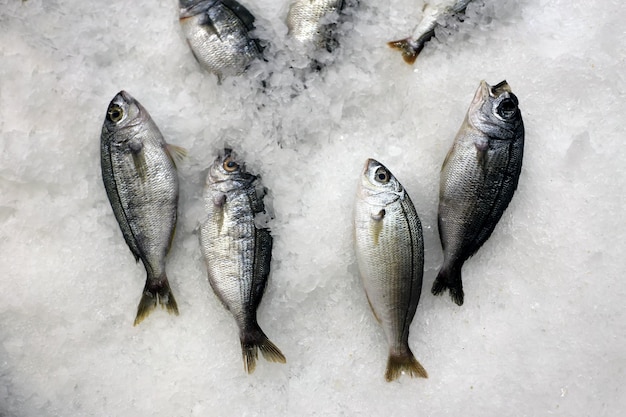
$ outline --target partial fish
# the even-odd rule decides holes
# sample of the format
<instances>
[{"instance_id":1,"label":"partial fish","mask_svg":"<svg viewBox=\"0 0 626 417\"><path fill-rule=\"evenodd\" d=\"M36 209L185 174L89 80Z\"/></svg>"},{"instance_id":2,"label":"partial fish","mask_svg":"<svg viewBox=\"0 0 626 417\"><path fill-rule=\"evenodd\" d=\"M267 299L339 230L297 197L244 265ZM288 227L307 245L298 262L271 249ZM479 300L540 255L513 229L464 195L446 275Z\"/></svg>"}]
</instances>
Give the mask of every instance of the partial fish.
<instances>
[{"instance_id":1,"label":"partial fish","mask_svg":"<svg viewBox=\"0 0 626 417\"><path fill-rule=\"evenodd\" d=\"M204 197L207 216L200 227L200 244L207 268L210 285L217 296L234 317L239 328L244 367L248 373L254 372L259 349L267 361L285 363L286 359L278 347L271 342L257 323L257 309L261 301L267 282L270 271L272 240L269 229L258 226L256 218L265 212L263 201L264 190L260 189L257 177L247 172L230 149L226 149L224 155L217 158L210 168L206 182Z\"/></svg>"},{"instance_id":2,"label":"partial fish","mask_svg":"<svg viewBox=\"0 0 626 417\"><path fill-rule=\"evenodd\" d=\"M336 41L333 32L335 17L343 7L345 0L296 0L291 4L287 18L287 24L289 31L289 35L295 39L304 46L313 49L325 48L330 51L334 48Z\"/></svg>"},{"instance_id":3,"label":"partial fish","mask_svg":"<svg viewBox=\"0 0 626 417\"><path fill-rule=\"evenodd\" d=\"M424 254L421 224L411 200L403 187L387 168L373 159L368 159L358 189L355 210L355 246L359 270L370 306L376 318L382 326L389 345L389 354L385 376L387 381L393 381L406 371L411 377L417 376L427 378L427 372L415 358L408 345L409 329L417 308L421 293L423 272Z\"/></svg>"},{"instance_id":4,"label":"partial fish","mask_svg":"<svg viewBox=\"0 0 626 417\"><path fill-rule=\"evenodd\" d=\"M421 51L430 39L435 36L435 28L445 26L449 20L458 16L464 13L468 4L473 0L455 0L454 4L446 6L442 5L436 6L426 5L424 9L424 16L416 28L414 32L413 36L396 41L388 42L390 47L401 51L404 60L409 64L413 64Z\"/></svg>"},{"instance_id":5,"label":"partial fish","mask_svg":"<svg viewBox=\"0 0 626 417\"><path fill-rule=\"evenodd\" d=\"M464 301L461 271L464 262L478 250L490 236L512 198L517 186L521 170L524 144L524 127L517 99L505 80L493 87L482 81L470 106L464 121L443 164L441 172L438 220L440 237L444 253L444 261L432 288L432 294L439 295L449 288L453 301L460 306Z\"/></svg>"},{"instance_id":6,"label":"partial fish","mask_svg":"<svg viewBox=\"0 0 626 417\"><path fill-rule=\"evenodd\" d=\"M252 38L250 33L254 28L254 16L244 7L235 0L179 0L180 8L180 23L188 43L195 57L202 67L218 76L220 82L224 77L242 74L254 60L261 58L261 51L256 39Z\"/></svg>"},{"instance_id":7,"label":"partial fish","mask_svg":"<svg viewBox=\"0 0 626 417\"><path fill-rule=\"evenodd\" d=\"M165 259L173 240L177 216L179 184L174 158L184 155L184 149L166 144L158 128L145 108L128 93L121 91L110 102L102 129L101 140L101 164L103 181L111 205L126 242L137 261L141 260L147 272L146 282L134 324L138 324L160 303L171 313L178 314L178 308L167 279L165 268Z\"/></svg>"}]
</instances>

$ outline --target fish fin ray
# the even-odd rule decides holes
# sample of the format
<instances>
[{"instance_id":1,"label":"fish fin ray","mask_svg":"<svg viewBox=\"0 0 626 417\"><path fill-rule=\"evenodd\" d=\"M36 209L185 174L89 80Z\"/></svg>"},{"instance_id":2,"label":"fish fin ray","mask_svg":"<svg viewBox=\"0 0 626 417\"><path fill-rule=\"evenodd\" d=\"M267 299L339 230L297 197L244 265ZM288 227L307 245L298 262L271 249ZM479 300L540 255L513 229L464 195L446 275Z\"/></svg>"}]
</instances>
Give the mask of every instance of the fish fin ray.
<instances>
[{"instance_id":1,"label":"fish fin ray","mask_svg":"<svg viewBox=\"0 0 626 417\"><path fill-rule=\"evenodd\" d=\"M145 155L141 148L138 152L131 152L134 165L135 168L139 177L143 181L145 181L147 174L147 166L146 162Z\"/></svg>"},{"instance_id":2,"label":"fish fin ray","mask_svg":"<svg viewBox=\"0 0 626 417\"><path fill-rule=\"evenodd\" d=\"M407 372L410 377L417 377L428 378L427 372L419 362L415 358L412 352L407 345L406 349L399 353L390 352L388 359L385 375L385 379L390 382L400 377L403 372Z\"/></svg>"},{"instance_id":3,"label":"fish fin ray","mask_svg":"<svg viewBox=\"0 0 626 417\"><path fill-rule=\"evenodd\" d=\"M156 307L158 302L171 314L179 315L178 307L169 285L167 278L164 274L161 278L155 282L147 279L138 308L136 317L134 322L134 326L140 324Z\"/></svg>"},{"instance_id":4,"label":"fish fin ray","mask_svg":"<svg viewBox=\"0 0 626 417\"><path fill-rule=\"evenodd\" d=\"M187 155L187 150L182 147L170 144L165 144L165 150L170 160L171 160L175 167L177 166L177 163L181 163Z\"/></svg>"},{"instance_id":5,"label":"fish fin ray","mask_svg":"<svg viewBox=\"0 0 626 417\"><path fill-rule=\"evenodd\" d=\"M245 371L250 374L253 373L256 367L256 362L258 358L258 351L260 350L264 358L269 362L286 363L286 358L277 346L268 339L268 338L256 323L255 323L253 328L242 333L241 338L241 344L244 367Z\"/></svg>"},{"instance_id":6,"label":"fish fin ray","mask_svg":"<svg viewBox=\"0 0 626 417\"><path fill-rule=\"evenodd\" d=\"M405 62L410 65L414 64L419 54L424 47L424 43L422 42L415 43L411 38L400 39L402 40L391 41L386 44L391 48L399 50L400 51Z\"/></svg>"},{"instance_id":7,"label":"fish fin ray","mask_svg":"<svg viewBox=\"0 0 626 417\"><path fill-rule=\"evenodd\" d=\"M440 295L447 289L449 290L451 298L457 305L462 306L464 301L464 294L461 275L461 268L449 268L442 267L432 286L431 293L436 296Z\"/></svg>"}]
</instances>

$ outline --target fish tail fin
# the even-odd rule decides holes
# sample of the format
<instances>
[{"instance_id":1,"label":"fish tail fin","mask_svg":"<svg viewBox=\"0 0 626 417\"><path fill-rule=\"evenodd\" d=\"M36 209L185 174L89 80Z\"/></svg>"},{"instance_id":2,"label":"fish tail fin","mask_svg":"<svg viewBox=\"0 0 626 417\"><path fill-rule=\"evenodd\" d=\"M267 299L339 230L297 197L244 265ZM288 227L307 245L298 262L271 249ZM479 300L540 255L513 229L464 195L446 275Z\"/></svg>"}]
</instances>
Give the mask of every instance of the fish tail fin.
<instances>
[{"instance_id":1,"label":"fish tail fin","mask_svg":"<svg viewBox=\"0 0 626 417\"><path fill-rule=\"evenodd\" d=\"M433 284L431 291L432 295L440 295L447 289L449 289L450 295L453 301L459 306L463 305L464 299L464 294L461 276L461 268L447 268L444 266L440 270L436 279Z\"/></svg>"},{"instance_id":2,"label":"fish tail fin","mask_svg":"<svg viewBox=\"0 0 626 417\"><path fill-rule=\"evenodd\" d=\"M408 64L412 65L421 51L424 47L424 42L416 42L411 38L406 38L400 40L392 41L387 43L390 48L401 51L404 61Z\"/></svg>"},{"instance_id":3,"label":"fish tail fin","mask_svg":"<svg viewBox=\"0 0 626 417\"><path fill-rule=\"evenodd\" d=\"M164 274L160 278L155 280L148 278L146 282L138 308L136 317L134 323L135 326L142 322L157 306L157 302L163 306L171 314L179 315L179 313L176 301L171 291L166 275Z\"/></svg>"},{"instance_id":4,"label":"fish tail fin","mask_svg":"<svg viewBox=\"0 0 626 417\"><path fill-rule=\"evenodd\" d=\"M422 366L415 358L407 344L402 350L396 351L392 350L389 355L385 375L385 379L390 382L398 378L403 372L407 372L410 377L417 377L428 378L428 375L426 371Z\"/></svg>"},{"instance_id":5,"label":"fish tail fin","mask_svg":"<svg viewBox=\"0 0 626 417\"><path fill-rule=\"evenodd\" d=\"M244 364L244 368L249 374L254 372L256 365L256 361L258 358L258 350L260 350L263 356L267 361L271 362L286 363L286 359L278 347L268 339L268 338L256 323L253 328L244 332L241 336L241 341L242 353Z\"/></svg>"}]
</instances>

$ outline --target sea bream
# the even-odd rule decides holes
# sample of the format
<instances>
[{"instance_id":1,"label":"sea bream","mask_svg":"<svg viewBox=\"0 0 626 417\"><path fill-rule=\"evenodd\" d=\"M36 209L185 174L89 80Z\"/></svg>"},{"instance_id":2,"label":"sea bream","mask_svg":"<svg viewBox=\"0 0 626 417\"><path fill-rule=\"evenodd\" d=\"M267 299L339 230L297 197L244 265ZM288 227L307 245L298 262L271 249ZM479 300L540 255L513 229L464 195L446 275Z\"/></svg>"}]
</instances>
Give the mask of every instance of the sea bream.
<instances>
[{"instance_id":1,"label":"sea bream","mask_svg":"<svg viewBox=\"0 0 626 417\"><path fill-rule=\"evenodd\" d=\"M121 91L113 98L108 107L101 133L101 166L104 185L115 216L126 242L137 261L141 260L147 272L147 278L134 323L138 324L154 309L158 302L171 313L178 314L178 308L166 275L165 260L173 240L176 222L179 191L179 182L174 157L184 155L184 150L166 143L161 133L145 108L127 92Z\"/></svg>"},{"instance_id":2,"label":"sea bream","mask_svg":"<svg viewBox=\"0 0 626 417\"><path fill-rule=\"evenodd\" d=\"M234 0L179 0L180 10L179 19L183 32L194 55L200 65L210 72L216 74L221 82L223 77L243 74L252 61L261 57L261 52L258 43L249 33L254 30L254 16L243 6Z\"/></svg>"},{"instance_id":3,"label":"sea bream","mask_svg":"<svg viewBox=\"0 0 626 417\"><path fill-rule=\"evenodd\" d=\"M409 64L413 64L421 51L429 40L435 36L435 31L437 27L446 26L450 20L464 14L468 4L473 0L453 0L453 3L448 2L432 4L428 4L424 7L422 20L419 23L414 31L413 35L407 38L395 41L387 42L389 46L402 52L403 59Z\"/></svg>"},{"instance_id":4,"label":"sea bream","mask_svg":"<svg viewBox=\"0 0 626 417\"><path fill-rule=\"evenodd\" d=\"M343 7L345 0L296 0L290 6L287 18L287 24L289 31L289 35L303 45L312 49L321 48L325 48L331 51L336 41L332 32L334 23L337 19L336 16Z\"/></svg>"},{"instance_id":5,"label":"sea bream","mask_svg":"<svg viewBox=\"0 0 626 417\"><path fill-rule=\"evenodd\" d=\"M467 112L465 119L443 164L441 172L438 217L439 232L445 259L432 288L432 294L439 295L448 288L454 303L463 305L464 299L461 271L464 262L478 250L490 236L512 198L517 187L522 165L524 142L524 127L517 97L512 92L506 80L492 86L482 81Z\"/></svg>"},{"instance_id":6,"label":"sea bream","mask_svg":"<svg viewBox=\"0 0 626 417\"><path fill-rule=\"evenodd\" d=\"M285 363L285 358L279 348L270 341L257 323L257 309L261 301L269 276L273 241L269 229L261 224L260 219L265 213L263 198L265 191L261 188L258 177L247 172L242 164L231 150L227 149L216 159L209 169L204 192L206 216L200 227L200 245L207 269L210 285L217 296L234 317L239 329L244 368L249 373L254 372L259 349L267 361Z\"/></svg>"},{"instance_id":7,"label":"sea bream","mask_svg":"<svg viewBox=\"0 0 626 417\"><path fill-rule=\"evenodd\" d=\"M387 168L375 160L368 159L359 184L356 198L354 222L356 255L359 269L369 304L377 320L381 324L389 346L389 353L385 377L387 381L395 380L405 371L411 376L427 377L427 372L415 358L408 345L409 329L415 314L421 293L424 261L424 253L421 223L411 200L405 189Z\"/></svg>"}]
</instances>

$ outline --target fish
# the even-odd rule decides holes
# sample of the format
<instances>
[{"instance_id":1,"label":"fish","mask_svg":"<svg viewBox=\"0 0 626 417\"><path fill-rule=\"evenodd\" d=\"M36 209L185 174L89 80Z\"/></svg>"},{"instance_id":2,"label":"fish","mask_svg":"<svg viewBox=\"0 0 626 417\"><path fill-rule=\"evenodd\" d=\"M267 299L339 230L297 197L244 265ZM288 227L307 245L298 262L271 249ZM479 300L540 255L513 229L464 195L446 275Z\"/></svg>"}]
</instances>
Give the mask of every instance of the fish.
<instances>
[{"instance_id":1,"label":"fish","mask_svg":"<svg viewBox=\"0 0 626 417\"><path fill-rule=\"evenodd\" d=\"M146 281L134 323L136 325L146 318L159 302L171 314L179 314L177 303L171 290L166 273L166 257L171 247L175 232L179 191L179 182L175 160L183 157L186 151L182 148L167 144L157 126L146 109L126 91L120 91L109 104L101 132L101 163L102 177L107 195L124 238L137 262L142 261L147 273Z\"/></svg>"},{"instance_id":2,"label":"fish","mask_svg":"<svg viewBox=\"0 0 626 417\"><path fill-rule=\"evenodd\" d=\"M261 49L256 39L249 34L254 30L254 16L243 6L235 0L179 0L180 11L179 20L185 37L194 56L201 66L218 77L220 84L225 76L237 76L243 74L252 62L262 57Z\"/></svg>"},{"instance_id":3,"label":"fish","mask_svg":"<svg viewBox=\"0 0 626 417\"><path fill-rule=\"evenodd\" d=\"M339 13L342 9L344 5L344 0L297 0L290 5L287 17L288 32L290 36L301 44L313 48L311 49L323 48L331 52L336 45L336 40L333 33L333 14Z\"/></svg>"},{"instance_id":4,"label":"fish","mask_svg":"<svg viewBox=\"0 0 626 417\"><path fill-rule=\"evenodd\" d=\"M510 202L517 187L522 165L524 142L524 127L518 99L505 80L491 87L485 81L481 81L463 122L441 168L438 216L438 228L444 255L443 264L432 286L431 294L440 295L448 288L453 301L460 307L464 301L461 271L464 262L470 257L487 241Z\"/></svg>"},{"instance_id":5,"label":"fish","mask_svg":"<svg viewBox=\"0 0 626 417\"><path fill-rule=\"evenodd\" d=\"M246 171L245 166L231 149L225 149L222 155L218 156L209 169L204 190L204 199L206 215L201 224L199 237L201 249L206 266L210 285L226 309L230 311L238 326L245 372L252 373L255 369L259 349L267 361L285 363L286 358L278 347L270 341L257 322L257 309L262 299L270 272L271 256L273 240L269 229L259 224L259 217L265 214L263 199L265 192L258 177Z\"/></svg>"},{"instance_id":6,"label":"fish","mask_svg":"<svg viewBox=\"0 0 626 417\"><path fill-rule=\"evenodd\" d=\"M384 165L373 159L367 159L358 188L355 206L354 224L355 238L355 249L359 271L370 307L377 321L381 324L389 346L389 352L385 376L386 380L390 382L398 378L404 371L412 377L428 377L427 372L415 358L408 344L409 329L415 314L421 294L424 262L424 249L421 223L409 195L401 184Z\"/></svg>"},{"instance_id":7,"label":"fish","mask_svg":"<svg viewBox=\"0 0 626 417\"><path fill-rule=\"evenodd\" d=\"M468 4L473 0L456 0L452 5L435 5L427 4L424 9L424 16L414 31L413 35L404 39L388 42L388 46L401 51L404 61L409 64L413 64L427 42L435 36L435 30L439 27L446 27L450 20L464 14Z\"/></svg>"}]
</instances>

